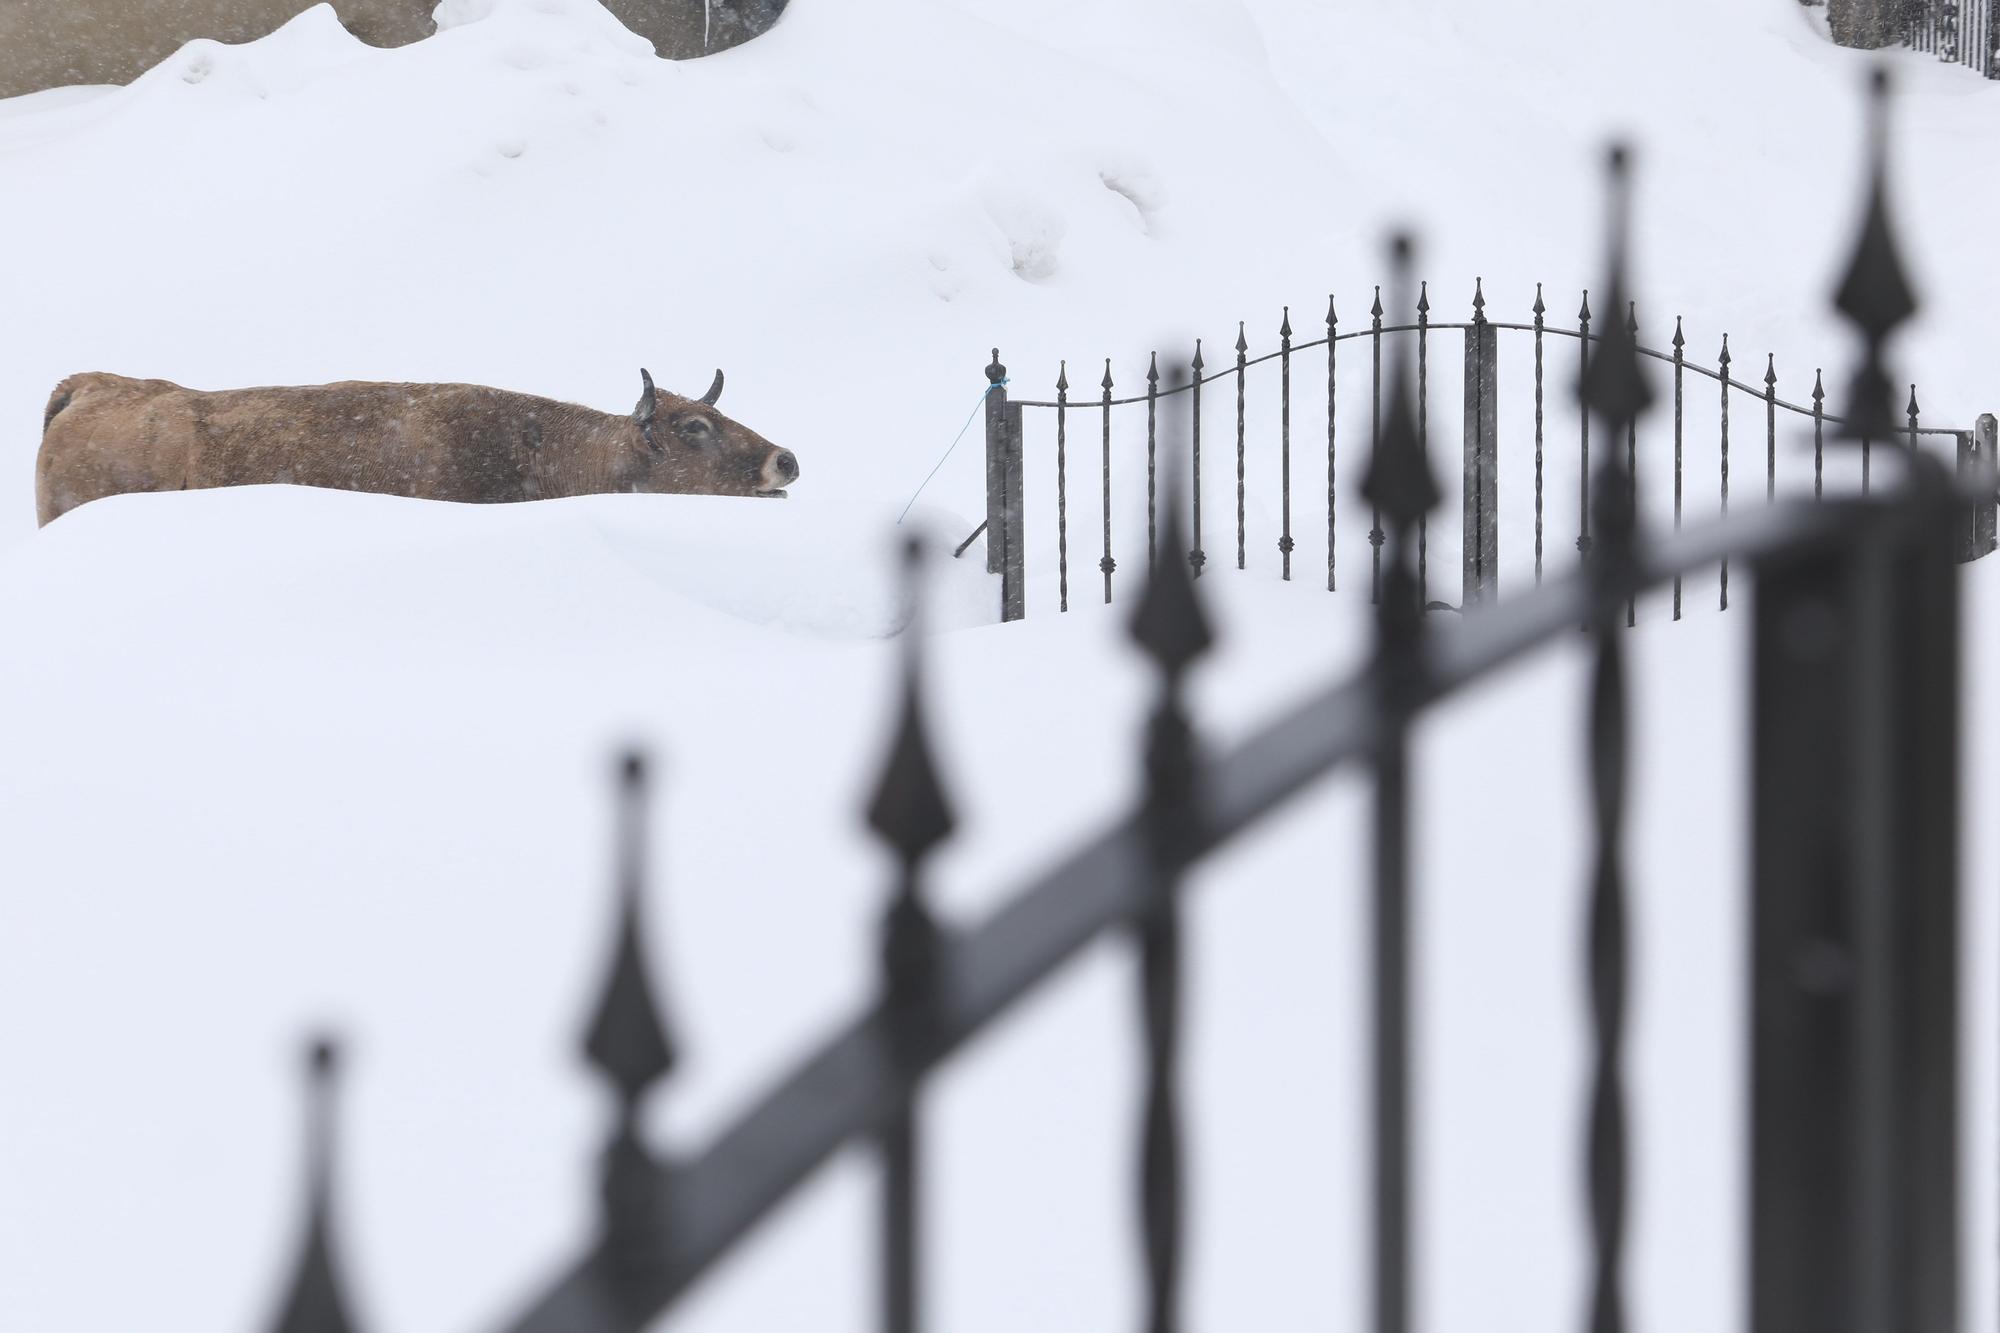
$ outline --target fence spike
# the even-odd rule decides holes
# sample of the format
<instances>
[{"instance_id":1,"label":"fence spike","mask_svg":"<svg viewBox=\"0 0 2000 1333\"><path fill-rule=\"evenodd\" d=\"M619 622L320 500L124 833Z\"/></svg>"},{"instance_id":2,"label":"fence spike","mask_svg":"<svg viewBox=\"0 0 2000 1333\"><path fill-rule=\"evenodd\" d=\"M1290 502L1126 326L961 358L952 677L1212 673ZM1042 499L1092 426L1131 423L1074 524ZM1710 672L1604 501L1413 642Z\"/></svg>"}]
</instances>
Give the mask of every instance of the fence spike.
<instances>
[{"instance_id":1,"label":"fence spike","mask_svg":"<svg viewBox=\"0 0 2000 1333\"><path fill-rule=\"evenodd\" d=\"M1485 311L1486 300L1483 294L1483 278L1475 276L1475 295L1473 299L1474 323L1486 323ZM1539 302L1539 288L1538 290L1538 304Z\"/></svg>"},{"instance_id":2,"label":"fence spike","mask_svg":"<svg viewBox=\"0 0 2000 1333\"><path fill-rule=\"evenodd\" d=\"M1245 334L1245 321L1239 321L1239 334L1235 344L1235 350L1241 355L1247 352L1247 342Z\"/></svg>"},{"instance_id":3,"label":"fence spike","mask_svg":"<svg viewBox=\"0 0 2000 1333\"><path fill-rule=\"evenodd\" d=\"M678 1055L659 1008L642 950L641 923L647 762L637 751L626 754L621 764L621 830L619 868L620 915L613 962L584 1042L587 1056L618 1091L628 1114L653 1082L671 1072Z\"/></svg>"},{"instance_id":4,"label":"fence spike","mask_svg":"<svg viewBox=\"0 0 2000 1333\"><path fill-rule=\"evenodd\" d=\"M1059 375L1056 387L1060 393L1066 393L1070 386L1066 374L1066 359L1059 362Z\"/></svg>"},{"instance_id":5,"label":"fence spike","mask_svg":"<svg viewBox=\"0 0 2000 1333\"><path fill-rule=\"evenodd\" d=\"M1163 561L1154 567L1129 626L1131 636L1158 666L1164 678L1172 682L1213 644L1213 633L1194 586L1192 571L1177 561ZM1174 550L1182 538L1179 497L1171 497L1163 525L1165 543ZM1179 491L1177 482L1170 489Z\"/></svg>"},{"instance_id":6,"label":"fence spike","mask_svg":"<svg viewBox=\"0 0 2000 1333\"><path fill-rule=\"evenodd\" d=\"M1150 354L1149 367L1146 378L1149 385L1156 386L1159 381L1159 374L1156 350Z\"/></svg>"},{"instance_id":7,"label":"fence spike","mask_svg":"<svg viewBox=\"0 0 2000 1333\"><path fill-rule=\"evenodd\" d=\"M334 1104L339 1072L339 1051L332 1039L316 1039L309 1048L307 1097L308 1129L306 1146L308 1194L305 1238L295 1271L273 1333L351 1333L355 1327L333 1255L330 1218Z\"/></svg>"},{"instance_id":8,"label":"fence spike","mask_svg":"<svg viewBox=\"0 0 2000 1333\"><path fill-rule=\"evenodd\" d=\"M1439 503L1441 493L1418 443L1408 359L1399 355L1393 367L1388 409L1379 445L1364 479L1361 493L1385 516L1396 531L1410 530ZM1407 265L1411 242L1407 237L1397 238L1397 263Z\"/></svg>"},{"instance_id":9,"label":"fence spike","mask_svg":"<svg viewBox=\"0 0 2000 1333\"><path fill-rule=\"evenodd\" d=\"M1581 388L1584 405L1604 419L1613 436L1629 425L1654 401L1651 387L1641 365L1636 342L1636 304L1624 297L1626 261L1625 254L1629 183L1626 151L1620 148L1613 151L1611 170L1613 197L1613 237L1611 255L1611 305L1628 304L1628 322L1609 321L1588 364ZM1614 469L1620 471L1616 450L1606 449L1601 466L1607 474ZM1618 503L1617 497L1599 496L1600 505Z\"/></svg>"},{"instance_id":10,"label":"fence spike","mask_svg":"<svg viewBox=\"0 0 2000 1333\"><path fill-rule=\"evenodd\" d=\"M1724 332L1721 349L1717 360L1725 373L1733 360L1729 349L1728 334Z\"/></svg>"},{"instance_id":11,"label":"fence spike","mask_svg":"<svg viewBox=\"0 0 2000 1333\"><path fill-rule=\"evenodd\" d=\"M1371 310L1371 317L1379 324L1385 312L1381 302L1381 289L1378 284L1374 290L1374 300Z\"/></svg>"},{"instance_id":12,"label":"fence spike","mask_svg":"<svg viewBox=\"0 0 2000 1333\"><path fill-rule=\"evenodd\" d=\"M1195 351L1190 365L1197 375L1205 366L1202 349L1202 340L1197 338Z\"/></svg>"},{"instance_id":13,"label":"fence spike","mask_svg":"<svg viewBox=\"0 0 2000 1333\"><path fill-rule=\"evenodd\" d=\"M1775 368L1774 353L1767 353L1767 371L1763 381L1767 387L1775 386L1777 379Z\"/></svg>"},{"instance_id":14,"label":"fence spike","mask_svg":"<svg viewBox=\"0 0 2000 1333\"><path fill-rule=\"evenodd\" d=\"M1682 327L1682 317L1677 315L1674 332L1671 344L1677 351L1685 347L1685 343Z\"/></svg>"},{"instance_id":15,"label":"fence spike","mask_svg":"<svg viewBox=\"0 0 2000 1333\"><path fill-rule=\"evenodd\" d=\"M1283 315L1279 332L1280 339L1288 339L1293 336L1293 331L1289 321L1289 305L1283 307Z\"/></svg>"},{"instance_id":16,"label":"fence spike","mask_svg":"<svg viewBox=\"0 0 2000 1333\"><path fill-rule=\"evenodd\" d=\"M1588 290L1584 289L1578 315L1579 321L1586 324L1592 319L1588 298Z\"/></svg>"},{"instance_id":17,"label":"fence spike","mask_svg":"<svg viewBox=\"0 0 2000 1333\"><path fill-rule=\"evenodd\" d=\"M1894 432L1891 379L1884 365L1883 347L1891 332L1915 313L1917 302L1895 241L1887 203L1887 126L1889 79L1886 67L1877 67L1870 79L1867 199L1854 254L1835 294L1835 306L1856 328L1864 340L1864 359L1851 380L1846 437L1885 438Z\"/></svg>"},{"instance_id":18,"label":"fence spike","mask_svg":"<svg viewBox=\"0 0 2000 1333\"><path fill-rule=\"evenodd\" d=\"M868 824L912 871L935 846L947 838L957 823L938 774L920 703L922 649L918 583L923 555L922 540L913 538L906 544L903 562L904 597L910 607L909 617L901 633L906 642L902 694L895 734L867 811Z\"/></svg>"},{"instance_id":19,"label":"fence spike","mask_svg":"<svg viewBox=\"0 0 2000 1333\"><path fill-rule=\"evenodd\" d=\"M656 1216L655 1207L662 1171L638 1133L638 1108L650 1086L671 1072L679 1058L644 957L642 911L648 783L646 758L636 750L627 752L619 766L618 921L611 965L583 1041L586 1058L614 1088L618 1103L615 1126L603 1158L602 1199L607 1239L621 1252L637 1249L648 1241Z\"/></svg>"},{"instance_id":20,"label":"fence spike","mask_svg":"<svg viewBox=\"0 0 2000 1333\"><path fill-rule=\"evenodd\" d=\"M1420 316L1426 316L1431 308L1428 298L1427 289L1427 281L1420 284L1420 294L1416 305L1416 309Z\"/></svg>"},{"instance_id":21,"label":"fence spike","mask_svg":"<svg viewBox=\"0 0 2000 1333\"><path fill-rule=\"evenodd\" d=\"M1111 361L1106 357L1104 374L1101 383L1101 388L1108 390L1113 387L1113 380L1111 370Z\"/></svg>"},{"instance_id":22,"label":"fence spike","mask_svg":"<svg viewBox=\"0 0 2000 1333\"><path fill-rule=\"evenodd\" d=\"M1536 296L1532 309L1537 325L1541 323L1546 312L1547 308L1544 301L1542 283L1536 282Z\"/></svg>"},{"instance_id":23,"label":"fence spike","mask_svg":"<svg viewBox=\"0 0 2000 1333\"><path fill-rule=\"evenodd\" d=\"M1327 313L1325 321L1330 330L1337 325L1337 314L1334 294L1329 293Z\"/></svg>"}]
</instances>

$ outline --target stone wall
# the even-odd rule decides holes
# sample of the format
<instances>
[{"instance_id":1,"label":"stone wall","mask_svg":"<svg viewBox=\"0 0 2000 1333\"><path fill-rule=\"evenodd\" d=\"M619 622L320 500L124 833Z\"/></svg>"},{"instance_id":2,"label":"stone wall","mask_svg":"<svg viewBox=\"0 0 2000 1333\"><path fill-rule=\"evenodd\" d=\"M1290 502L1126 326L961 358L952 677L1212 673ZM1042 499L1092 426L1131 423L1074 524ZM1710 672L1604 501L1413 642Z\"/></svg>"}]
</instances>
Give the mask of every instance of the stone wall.
<instances>
[{"instance_id":1,"label":"stone wall","mask_svg":"<svg viewBox=\"0 0 2000 1333\"><path fill-rule=\"evenodd\" d=\"M185 42L203 37L237 44L266 35L311 6L314 0L0 0L0 98L66 85L125 83L169 56ZM651 41L663 57L682 59L726 49L765 31L777 20L787 0L713 0L705 49L703 0L602 0L626 26ZM399 46L431 34L433 0L331 0L343 24L359 38L376 46Z\"/></svg>"}]
</instances>

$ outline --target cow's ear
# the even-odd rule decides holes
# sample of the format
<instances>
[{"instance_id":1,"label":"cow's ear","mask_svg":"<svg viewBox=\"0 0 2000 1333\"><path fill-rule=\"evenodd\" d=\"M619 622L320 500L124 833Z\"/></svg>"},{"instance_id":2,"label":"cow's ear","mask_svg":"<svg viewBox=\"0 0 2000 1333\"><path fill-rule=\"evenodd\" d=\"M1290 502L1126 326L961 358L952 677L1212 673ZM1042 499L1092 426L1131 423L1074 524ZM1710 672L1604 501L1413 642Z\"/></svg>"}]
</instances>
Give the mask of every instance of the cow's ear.
<instances>
[{"instance_id":1,"label":"cow's ear","mask_svg":"<svg viewBox=\"0 0 2000 1333\"><path fill-rule=\"evenodd\" d=\"M718 400L724 385L724 374L718 367L710 387L699 400L703 405L714 406Z\"/></svg>"}]
</instances>

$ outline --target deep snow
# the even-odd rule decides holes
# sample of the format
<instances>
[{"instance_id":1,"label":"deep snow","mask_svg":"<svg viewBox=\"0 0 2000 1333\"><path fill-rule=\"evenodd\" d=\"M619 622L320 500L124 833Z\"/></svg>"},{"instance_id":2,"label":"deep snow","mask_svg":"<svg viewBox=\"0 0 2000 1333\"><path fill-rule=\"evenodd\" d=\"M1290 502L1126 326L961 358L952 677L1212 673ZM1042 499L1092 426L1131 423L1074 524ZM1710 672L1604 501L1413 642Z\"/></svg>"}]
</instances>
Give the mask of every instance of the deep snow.
<instances>
[{"instance_id":1,"label":"deep snow","mask_svg":"<svg viewBox=\"0 0 2000 1333\"><path fill-rule=\"evenodd\" d=\"M1483 280L1496 309L1598 280L1597 149L1610 130L1642 145L1641 289L1784 366L1846 363L1820 306L1852 218L1860 56L1826 47L1794 0L1692 0L1668 10L1556 0L1527 15L1433 0L1378 4L881 0L795 7L769 37L696 65L659 63L588 0L451 0L439 37L393 52L360 47L321 9L247 48L196 42L128 89L0 104L0 524L0 836L15 855L0 906L0 1328L244 1328L265 1315L294 1239L297 1038L331 1022L355 1041L342 1144L342 1233L365 1311L387 1330L490 1327L581 1241L602 1104L572 1054L606 931L610 747L637 735L663 757L655 951L691 1060L656 1110L670 1140L696 1142L861 996L887 869L856 821L885 727L902 609L886 582L893 518L975 403L995 343L1027 391L1057 364L1234 334L1233 321L1379 282L1383 227L1416 218L1439 293ZM1421 742L1424 843L1426 1315L1444 1333L1573 1320L1583 1282L1580 653L1560 649L1437 715ZM641 363L670 386L730 373L723 408L799 453L805 473L786 504L617 496L488 510L269 488L104 501L35 532L30 467L44 395L62 374L97 367L215 387L342 378L466 379L611 406L630 402ZM1360 811L1345 778L1203 872L1192 939L1193 1327L1359 1327L1362 1187ZM1636 1301L1649 1328L1736 1328L1743 620L1698 606L1679 626L1649 603L1638 636ZM951 1329L1102 1328L1133 1321L1134 980L1119 949L1102 947L937 1085L936 1322ZM934 716L966 825L938 865L944 907L971 917L1130 797L1143 673L1102 607L999 628L974 554L935 573ZM1956 68L1900 57L1898 192L1927 309L1898 355L1924 372L1926 415L1956 422L1997 405L1990 229L2000 90ZM870 1176L847 1158L702 1290L677 1328L866 1327ZM1237 736L1362 651L1365 607L1259 570L1203 580L1227 632L1197 687L1212 738ZM1972 1180L1993 1179L1992 838L1969 823L1977 973ZM955 543L981 510L976 427L911 520ZM2000 661L1991 561L1969 572L1972 682ZM1972 1190L1975 1309L1992 1328L1992 1198ZM1973 745L1967 811L1992 808L1992 755Z\"/></svg>"}]
</instances>

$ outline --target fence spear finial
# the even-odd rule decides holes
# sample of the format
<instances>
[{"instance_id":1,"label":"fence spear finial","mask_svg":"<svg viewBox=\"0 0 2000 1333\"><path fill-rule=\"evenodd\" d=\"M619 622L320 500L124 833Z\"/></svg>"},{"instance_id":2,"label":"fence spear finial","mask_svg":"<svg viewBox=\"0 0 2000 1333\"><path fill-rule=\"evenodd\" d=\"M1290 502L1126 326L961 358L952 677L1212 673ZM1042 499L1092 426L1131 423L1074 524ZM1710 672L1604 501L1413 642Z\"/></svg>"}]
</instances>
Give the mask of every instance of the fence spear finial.
<instances>
[{"instance_id":1,"label":"fence spear finial","mask_svg":"<svg viewBox=\"0 0 2000 1333\"><path fill-rule=\"evenodd\" d=\"M354 1326L333 1256L330 1219L334 1103L338 1078L338 1048L332 1040L321 1037L309 1047L307 1112L308 1116L307 1153L308 1206L306 1235L295 1273L273 1333L352 1333Z\"/></svg>"},{"instance_id":2,"label":"fence spear finial","mask_svg":"<svg viewBox=\"0 0 2000 1333\"><path fill-rule=\"evenodd\" d=\"M1852 378L1845 436L1849 438L1886 438L1896 427L1892 401L1892 380L1884 362L1884 346L1890 334L1916 312L1917 304L1894 237L1887 200L1888 99L1889 79L1886 67L1877 67L1870 79L1867 192L1861 229L1852 258L1837 290L1834 303L1862 335L1865 357Z\"/></svg>"},{"instance_id":3,"label":"fence spear finial","mask_svg":"<svg viewBox=\"0 0 2000 1333\"><path fill-rule=\"evenodd\" d=\"M644 951L643 894L648 788L647 761L642 753L631 749L618 763L619 811L617 877L618 917L610 967L584 1038L584 1054L612 1086L617 1099L616 1119L603 1159L601 1191L606 1239L622 1250L636 1246L652 1229L660 1167L639 1134L639 1108L650 1087L673 1070L679 1056L662 1013Z\"/></svg>"},{"instance_id":4,"label":"fence spear finial","mask_svg":"<svg viewBox=\"0 0 2000 1333\"><path fill-rule=\"evenodd\" d=\"M1391 540L1389 560L1385 568L1380 614L1388 633L1400 640L1414 634L1421 611L1415 571L1410 566L1412 536L1419 521L1439 503L1440 492L1420 444L1415 419L1413 383L1407 350L1399 346L1392 369L1386 417L1380 440L1363 481L1362 493L1388 522ZM1413 243L1407 235L1395 236L1391 253L1399 290L1398 304L1403 306L1412 265Z\"/></svg>"}]
</instances>

